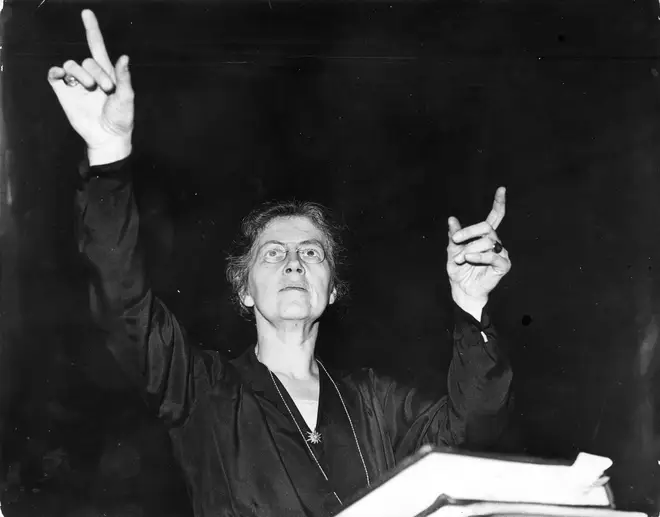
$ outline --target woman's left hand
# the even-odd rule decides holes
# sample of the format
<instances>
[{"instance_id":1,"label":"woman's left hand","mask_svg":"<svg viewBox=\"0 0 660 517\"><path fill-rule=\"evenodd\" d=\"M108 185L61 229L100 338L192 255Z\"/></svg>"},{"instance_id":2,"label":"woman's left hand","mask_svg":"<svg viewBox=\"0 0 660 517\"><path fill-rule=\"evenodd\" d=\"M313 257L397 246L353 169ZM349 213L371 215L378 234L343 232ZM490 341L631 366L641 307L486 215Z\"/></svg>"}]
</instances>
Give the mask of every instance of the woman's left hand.
<instances>
[{"instance_id":1,"label":"woman's left hand","mask_svg":"<svg viewBox=\"0 0 660 517\"><path fill-rule=\"evenodd\" d=\"M505 216L506 190L503 186L496 191L493 207L486 220L463 229L455 216L448 219L449 236L447 270L449 277L453 299L462 309L474 315L480 319L481 311L486 304L490 293L511 268L511 263L508 252L501 244L496 231Z\"/></svg>"}]
</instances>

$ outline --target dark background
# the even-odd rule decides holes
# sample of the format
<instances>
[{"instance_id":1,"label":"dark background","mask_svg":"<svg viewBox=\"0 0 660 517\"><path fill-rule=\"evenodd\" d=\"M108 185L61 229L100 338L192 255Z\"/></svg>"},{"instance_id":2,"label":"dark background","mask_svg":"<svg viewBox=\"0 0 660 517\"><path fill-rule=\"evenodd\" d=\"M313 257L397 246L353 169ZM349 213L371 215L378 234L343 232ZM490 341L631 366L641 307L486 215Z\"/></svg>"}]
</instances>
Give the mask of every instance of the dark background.
<instances>
[{"instance_id":1,"label":"dark background","mask_svg":"<svg viewBox=\"0 0 660 517\"><path fill-rule=\"evenodd\" d=\"M516 417L498 450L571 461L580 449L616 459L615 485L622 507L639 508L651 503L660 483L650 470L660 457L654 433L655 345L657 341L660 197L659 11L657 2L639 0L370 2L202 2L16 0L5 5L2 48L3 166L12 183L12 212L2 211L2 359L0 367L5 515L188 515L185 489L170 454L167 435L149 415L112 360L87 314L86 280L74 239L73 198L84 146L70 128L45 78L49 66L88 56L79 10L91 6L98 16L112 58L129 53L137 102L135 151L142 166L137 180L151 275L155 288L203 345L236 355L253 342L251 324L237 316L224 280L224 260L241 218L259 201L294 197L322 202L332 208L346 227L351 297L322 323L321 354L337 367L370 365L420 385L442 382L450 355L451 307L445 270L446 218L455 214L465 226L485 218L497 185L508 186L507 216L499 231L515 266L493 295L490 310L506 341L515 371Z\"/></svg>"}]
</instances>

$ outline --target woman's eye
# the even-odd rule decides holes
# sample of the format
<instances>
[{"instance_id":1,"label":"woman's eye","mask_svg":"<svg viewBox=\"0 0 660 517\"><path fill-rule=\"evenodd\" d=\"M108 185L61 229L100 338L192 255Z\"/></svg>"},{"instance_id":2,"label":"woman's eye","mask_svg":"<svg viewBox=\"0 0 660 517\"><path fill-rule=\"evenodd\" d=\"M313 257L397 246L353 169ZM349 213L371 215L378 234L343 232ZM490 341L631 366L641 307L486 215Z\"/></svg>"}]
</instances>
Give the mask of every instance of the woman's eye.
<instances>
[{"instance_id":1,"label":"woman's eye","mask_svg":"<svg viewBox=\"0 0 660 517\"><path fill-rule=\"evenodd\" d=\"M264 259L268 261L280 261L286 255L286 251L275 248L271 248L271 249L266 250L264 254Z\"/></svg>"},{"instance_id":2,"label":"woman's eye","mask_svg":"<svg viewBox=\"0 0 660 517\"><path fill-rule=\"evenodd\" d=\"M305 261L309 263L317 263L321 262L324 258L324 254L322 249L318 249L317 247L310 247L308 248L303 248L298 251L300 258Z\"/></svg>"}]
</instances>

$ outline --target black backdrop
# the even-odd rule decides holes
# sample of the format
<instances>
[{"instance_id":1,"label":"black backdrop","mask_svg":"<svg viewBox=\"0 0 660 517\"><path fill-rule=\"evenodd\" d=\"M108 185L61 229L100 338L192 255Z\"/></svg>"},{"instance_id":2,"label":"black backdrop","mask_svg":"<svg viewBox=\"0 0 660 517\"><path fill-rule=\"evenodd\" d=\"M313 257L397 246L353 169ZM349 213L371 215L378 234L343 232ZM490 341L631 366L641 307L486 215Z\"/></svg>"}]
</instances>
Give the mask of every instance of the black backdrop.
<instances>
[{"instance_id":1,"label":"black backdrop","mask_svg":"<svg viewBox=\"0 0 660 517\"><path fill-rule=\"evenodd\" d=\"M72 203L82 145L70 129L45 79L48 66L87 56L79 10L91 6L98 15L111 55L130 54L137 105L135 147L142 167L138 182L151 275L157 290L201 342L234 355L253 341L251 326L234 312L224 280L224 259L241 217L260 200L296 197L330 205L346 225L351 297L323 322L321 353L338 367L371 365L422 385L443 379L450 351L450 303L444 267L447 217L452 214L468 225L486 216L497 185L508 186L508 214L499 232L511 254L515 267L493 296L491 311L506 339L515 370L516 420L501 450L570 460L578 450L609 455L621 462L653 454L638 425L652 376L636 377L639 343L656 344L659 183L658 4L650 1L547 0L329 3L272 1L232 3L17 0L4 6L2 89L5 167L13 179L13 232L5 232L4 272L12 266L9 246L17 249L15 288L4 293L4 325L11 328L5 370L4 458L7 472L6 515L28 515L43 504L62 516L84 511L179 515L186 509L185 494L164 433L147 415L100 342L86 315L84 277L74 241Z\"/></svg>"}]
</instances>

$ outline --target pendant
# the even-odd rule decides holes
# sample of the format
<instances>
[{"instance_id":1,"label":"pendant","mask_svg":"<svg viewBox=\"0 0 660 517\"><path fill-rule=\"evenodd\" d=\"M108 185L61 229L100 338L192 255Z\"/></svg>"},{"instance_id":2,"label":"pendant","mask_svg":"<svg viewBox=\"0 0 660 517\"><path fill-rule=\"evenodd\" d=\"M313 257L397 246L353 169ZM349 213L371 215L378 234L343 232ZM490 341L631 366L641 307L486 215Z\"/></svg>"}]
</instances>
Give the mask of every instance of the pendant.
<instances>
[{"instance_id":1,"label":"pendant","mask_svg":"<svg viewBox=\"0 0 660 517\"><path fill-rule=\"evenodd\" d=\"M308 432L307 435L308 435L306 441L312 444L317 444L321 443L322 437L320 433L318 431L314 430L315 431Z\"/></svg>"}]
</instances>

